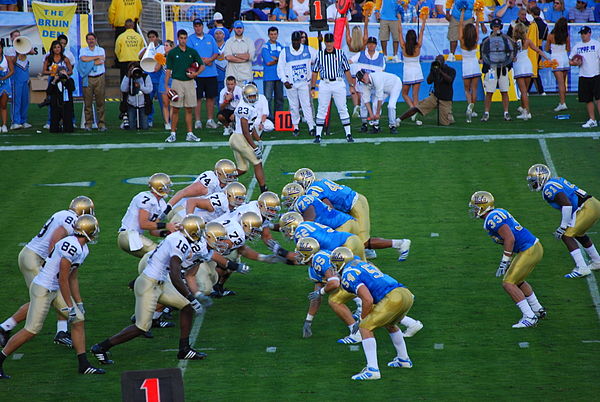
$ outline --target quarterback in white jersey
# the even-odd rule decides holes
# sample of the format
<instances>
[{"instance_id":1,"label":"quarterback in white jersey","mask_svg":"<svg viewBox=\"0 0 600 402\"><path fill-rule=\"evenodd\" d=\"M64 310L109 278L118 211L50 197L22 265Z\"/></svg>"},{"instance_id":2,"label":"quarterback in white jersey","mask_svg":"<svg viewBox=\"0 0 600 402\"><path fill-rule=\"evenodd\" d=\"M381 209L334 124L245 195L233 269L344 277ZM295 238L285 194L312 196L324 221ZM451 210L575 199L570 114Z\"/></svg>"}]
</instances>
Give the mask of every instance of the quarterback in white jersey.
<instances>
[{"instance_id":1,"label":"quarterback in white jersey","mask_svg":"<svg viewBox=\"0 0 600 402\"><path fill-rule=\"evenodd\" d=\"M84 214L75 220L73 234L58 241L46 259L44 264L40 271L33 279L29 289L30 299L26 323L23 329L10 338L0 354L0 378L11 378L4 374L3 367L4 359L40 332L51 305L72 323L73 346L76 351L79 364L79 374L104 374L105 371L91 366L85 354L84 305L79 289L78 278L78 269L89 253L87 243L93 240L99 231L98 223L94 215ZM57 297L60 292L62 298Z\"/></svg>"},{"instance_id":2,"label":"quarterback in white jersey","mask_svg":"<svg viewBox=\"0 0 600 402\"><path fill-rule=\"evenodd\" d=\"M254 125L258 115L255 105L258 99L258 88L253 84L246 84L242 90L243 100L239 102L235 110L235 115L236 123L235 132L229 137L229 143L233 151L236 162L239 176L247 172L251 163L254 168L254 173L262 192L267 190L262 162L262 143Z\"/></svg>"},{"instance_id":3,"label":"quarterback in white jersey","mask_svg":"<svg viewBox=\"0 0 600 402\"><path fill-rule=\"evenodd\" d=\"M192 247L200 240L205 224L202 218L190 214L181 221L180 230L168 235L152 253L149 258L147 265L135 281L134 290L136 299L135 310L136 322L113 336L93 346L91 351L102 364L110 364L114 362L108 358L108 350L114 346L128 341L146 332L151 328L153 315L158 303L180 309L180 337L178 359L183 360L199 360L205 358L206 354L195 351L189 344L189 335L192 325L194 313L200 313L203 309L181 277L180 272L183 262L192 258Z\"/></svg>"},{"instance_id":4,"label":"quarterback in white jersey","mask_svg":"<svg viewBox=\"0 0 600 402\"><path fill-rule=\"evenodd\" d=\"M144 231L148 231L155 236L165 237L170 233L177 230L175 223L168 223L160 222L160 218L167 206L164 199L171 191L172 184L169 176L163 173L156 173L150 177L148 185L150 190L139 193L132 199L125 215L122 220L118 236L118 246L124 251L141 259L148 252L156 248L156 244L150 239L143 235Z\"/></svg>"},{"instance_id":5,"label":"quarterback in white jersey","mask_svg":"<svg viewBox=\"0 0 600 402\"><path fill-rule=\"evenodd\" d=\"M50 217L38 233L19 253L18 262L19 267L28 289L34 277L39 273L42 265L57 241L73 233L73 225L80 215L94 213L94 205L91 199L85 196L78 196L72 200L67 210L58 211ZM4 346L10 336L10 331L20 322L26 319L29 302L19 308L14 314L0 325L0 346ZM57 330L54 342L69 347L73 345L68 333L67 320L58 315ZM62 299L60 293L57 298Z\"/></svg>"}]
</instances>

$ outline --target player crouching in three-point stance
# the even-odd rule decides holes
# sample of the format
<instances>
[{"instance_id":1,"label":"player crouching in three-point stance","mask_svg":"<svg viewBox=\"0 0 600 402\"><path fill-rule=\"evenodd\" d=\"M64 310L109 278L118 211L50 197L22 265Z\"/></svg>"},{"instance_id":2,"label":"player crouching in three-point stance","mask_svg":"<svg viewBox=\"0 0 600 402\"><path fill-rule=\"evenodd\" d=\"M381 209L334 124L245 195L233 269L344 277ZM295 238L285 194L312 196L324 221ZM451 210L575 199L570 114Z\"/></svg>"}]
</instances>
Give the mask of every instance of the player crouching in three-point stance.
<instances>
[{"instance_id":1,"label":"player crouching in three-point stance","mask_svg":"<svg viewBox=\"0 0 600 402\"><path fill-rule=\"evenodd\" d=\"M78 269L89 253L87 243L94 240L99 231L98 222L93 215L86 214L79 217L73 226L74 230L72 235L63 238L56 243L54 248L47 258L39 273L33 279L29 288L30 302L25 327L11 337L0 354L0 379L11 378L4 374L2 365L8 356L40 332L51 305L55 307L72 325L72 342L79 361L79 374L104 374L106 371L91 366L87 359L85 351L85 341L84 318L85 310L79 289L78 276ZM59 290L62 298L58 298Z\"/></svg>"},{"instance_id":2,"label":"player crouching in three-point stance","mask_svg":"<svg viewBox=\"0 0 600 402\"><path fill-rule=\"evenodd\" d=\"M180 335L178 359L193 360L199 360L205 358L206 354L195 351L189 344L189 334L191 329L194 313L203 311L203 307L190 291L188 287L183 281L180 274L182 262L191 259L193 247L201 237L205 226L203 219L193 215L188 215L182 221L180 230L169 235L159 245L150 256L146 267L135 281L134 290L136 299L135 312L136 322L115 335L91 347L91 351L102 364L110 364L114 362L108 358L108 352L112 347L130 340L150 330L152 323L152 317L158 303L180 309Z\"/></svg>"},{"instance_id":3,"label":"player crouching in three-point stance","mask_svg":"<svg viewBox=\"0 0 600 402\"><path fill-rule=\"evenodd\" d=\"M503 277L502 286L516 304L523 314L522 319L511 327L515 328L522 328L535 326L539 319L545 318L546 312L539 302L530 284L525 280L541 260L543 256L543 248L539 240L518 222L507 210L494 207L494 198L491 193L484 191L477 191L471 197L469 205L470 213L473 218L480 218L484 220L484 228L496 243L503 245L504 249L500 263L496 273L496 277ZM512 260L513 254L518 254Z\"/></svg>"},{"instance_id":4,"label":"player crouching in three-point stance","mask_svg":"<svg viewBox=\"0 0 600 402\"><path fill-rule=\"evenodd\" d=\"M406 287L390 276L382 273L377 267L370 263L362 261L354 256L351 250L345 247L338 247L331 252L330 262L341 276L341 282L343 290L357 295L362 301L361 321L356 323L362 337L362 344L368 365L359 373L350 377L354 380L376 380L381 378L378 365L376 340L372 331L378 328L385 327L388 331L397 353L396 357L388 363L388 367L403 368L412 368L413 365L408 355L403 335L396 324L407 314L413 304L414 296Z\"/></svg>"},{"instance_id":5,"label":"player crouching in three-point stance","mask_svg":"<svg viewBox=\"0 0 600 402\"><path fill-rule=\"evenodd\" d=\"M600 219L600 201L575 185L560 177L551 177L550 169L546 165L536 164L529 168L527 179L530 191L542 191L543 198L551 207L561 210L562 216L560 226L555 230L554 235L557 239L562 239L575 262L577 266L564 278L577 278L586 276L591 274L591 270L600 270L600 255L586 232ZM589 267L586 263L577 242L581 244L592 261Z\"/></svg>"},{"instance_id":6,"label":"player crouching in three-point stance","mask_svg":"<svg viewBox=\"0 0 600 402\"><path fill-rule=\"evenodd\" d=\"M233 151L239 175L245 174L248 170L248 162L252 164L254 168L254 173L260 187L261 192L267 191L267 189L262 161L262 142L259 135L254 127L254 123L258 115L255 105L258 99L258 88L253 84L246 84L242 91L242 99L238 104L234 112L236 121L235 130L229 139L229 143Z\"/></svg>"}]
</instances>

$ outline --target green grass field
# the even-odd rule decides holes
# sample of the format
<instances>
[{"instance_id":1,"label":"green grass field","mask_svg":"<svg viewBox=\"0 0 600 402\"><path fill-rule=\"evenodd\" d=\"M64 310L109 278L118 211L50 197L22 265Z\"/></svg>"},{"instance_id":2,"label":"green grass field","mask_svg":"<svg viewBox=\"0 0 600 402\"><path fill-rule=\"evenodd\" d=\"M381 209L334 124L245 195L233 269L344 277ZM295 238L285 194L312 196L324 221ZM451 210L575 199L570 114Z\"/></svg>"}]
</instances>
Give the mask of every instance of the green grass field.
<instances>
[{"instance_id":1,"label":"green grass field","mask_svg":"<svg viewBox=\"0 0 600 402\"><path fill-rule=\"evenodd\" d=\"M546 161L541 147L546 145L558 173L596 196L600 195L600 140L593 138L537 138L540 134L580 132L586 115L573 97L568 98L572 120L553 120L556 97L532 97L534 121L503 123L499 106L494 105L492 122L463 123L464 102L455 105L456 126L437 128L434 115L426 117L421 128L409 122L401 127L397 137L415 137L408 142L385 142L389 134L383 131L379 142L358 133L358 122L352 121L357 138L372 142L349 144L326 144L330 138L343 139L336 115L333 120L334 137L325 137L323 146L302 143L272 146L265 165L269 188L277 192L291 179L286 173L307 166L318 172L367 171L339 181L369 197L373 236L413 239L409 260L398 264L394 250L381 250L374 264L403 283L417 296L409 315L424 322L424 329L406 342L414 369L400 370L385 367L395 352L385 330L376 331L382 380L357 384L348 378L364 367L364 353L334 342L348 331L324 302L313 324L313 338L301 339L301 332L308 305L307 294L312 289L305 268L249 262L254 270L247 276L233 275L227 285L239 295L217 300L205 317L195 346L209 354L206 360L189 362L183 376L187 401L274 400L595 400L600 390L597 375L600 365L600 316L590 294L589 281L562 278L574 265L564 246L551 236L561 216L527 188L525 177L530 164ZM233 156L228 146L176 147L162 143L166 133L158 129L143 133L117 131L116 104L110 105L107 134L65 135L21 131L0 136L2 183L6 192L0 203L5 229L0 232L0 264L5 289L0 293L1 321L29 298L16 262L20 249L56 210L64 209L75 195L86 194L94 200L102 232L80 272L81 291L86 304L87 347L128 326L135 299L126 284L136 276L138 260L116 248L116 233L131 198L145 187L124 182L127 178L144 177L160 170L172 175L195 175L212 167L217 159ZM111 349L115 363L105 376L78 376L74 352L52 343L56 321L52 312L39 336L19 350L20 360L7 359L3 368L13 379L0 382L0 400L31 401L119 401L122 371L176 367L177 329L154 329L155 339L138 339ZM478 189L493 192L497 206L506 208L544 244L545 256L529 278L542 304L548 309L548 318L535 328L520 330L510 328L521 316L494 275L501 252L482 229L482 222L469 219L466 208L471 194ZM7 150L14 145L41 145L130 144L143 142L157 146L60 150ZM421 140L420 136L454 136L456 140L466 135L492 135L467 141ZM227 140L218 130L200 132L204 142ZM95 181L93 187L39 186L43 184ZM46 113L32 109L31 123L41 125ZM531 134L531 139L500 139L504 134ZM293 139L289 134L269 133L266 140ZM590 236L600 247L600 225L595 225ZM240 180L247 185L252 177L248 174ZM277 347L276 353L266 353L266 347ZM308 140L306 133L297 140Z\"/></svg>"}]
</instances>

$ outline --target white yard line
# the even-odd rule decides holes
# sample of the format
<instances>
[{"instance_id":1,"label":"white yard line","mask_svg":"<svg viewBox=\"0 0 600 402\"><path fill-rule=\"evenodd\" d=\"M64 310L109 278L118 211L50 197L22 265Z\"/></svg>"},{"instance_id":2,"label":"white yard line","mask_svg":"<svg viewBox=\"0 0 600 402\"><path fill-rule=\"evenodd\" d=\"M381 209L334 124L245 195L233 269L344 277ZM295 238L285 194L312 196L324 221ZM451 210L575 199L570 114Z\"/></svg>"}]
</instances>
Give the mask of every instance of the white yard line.
<instances>
[{"instance_id":1,"label":"white yard line","mask_svg":"<svg viewBox=\"0 0 600 402\"><path fill-rule=\"evenodd\" d=\"M594 273L591 274L585 277L594 306L599 319L600 321L600 293L598 288L598 284L595 277ZM545 139L541 138L540 137L539 142L546 164L550 169L553 175L558 175Z\"/></svg>"},{"instance_id":2,"label":"white yard line","mask_svg":"<svg viewBox=\"0 0 600 402\"><path fill-rule=\"evenodd\" d=\"M511 140L527 140L565 138L587 138L600 139L600 132L566 132L564 133L485 135L439 136L400 137L362 138L355 138L355 143L372 143L417 142L426 142L430 143L441 142L472 141ZM45 151L68 150L87 150L94 149L98 150L121 149L141 149L154 148L158 149L175 148L182 148L229 147L229 143L224 141L208 142L193 143L187 142L165 143L138 143L104 144L58 145L12 145L0 146L0 151ZM312 144L312 138L304 140L280 140L264 141L265 146ZM335 139L325 137L321 144L347 144L346 140L341 138Z\"/></svg>"},{"instance_id":3,"label":"white yard line","mask_svg":"<svg viewBox=\"0 0 600 402\"><path fill-rule=\"evenodd\" d=\"M205 314L203 313L196 317L190 334L190 345L192 348L194 347L201 328L202 326ZM257 184L255 176L251 181L248 187L247 194L247 198L250 199L255 188ZM262 160L263 166L265 165L270 152L272 148L271 144L264 147L263 155ZM188 365L189 360L181 360L178 365L182 373L182 377L184 376Z\"/></svg>"}]
</instances>

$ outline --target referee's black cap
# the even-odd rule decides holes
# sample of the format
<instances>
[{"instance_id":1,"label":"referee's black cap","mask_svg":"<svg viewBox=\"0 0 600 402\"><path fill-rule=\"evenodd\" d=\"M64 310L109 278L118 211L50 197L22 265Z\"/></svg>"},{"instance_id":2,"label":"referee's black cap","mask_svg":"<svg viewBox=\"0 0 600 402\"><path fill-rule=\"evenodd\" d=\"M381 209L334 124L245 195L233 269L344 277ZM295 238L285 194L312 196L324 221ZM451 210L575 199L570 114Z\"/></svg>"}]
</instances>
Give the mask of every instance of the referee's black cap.
<instances>
[{"instance_id":1,"label":"referee's black cap","mask_svg":"<svg viewBox=\"0 0 600 402\"><path fill-rule=\"evenodd\" d=\"M334 35L332 33L328 33L324 35L324 41L327 42L334 42Z\"/></svg>"},{"instance_id":2,"label":"referee's black cap","mask_svg":"<svg viewBox=\"0 0 600 402\"><path fill-rule=\"evenodd\" d=\"M365 73L365 70L364 70L360 69L362 70L357 71L355 76L357 80L358 81L362 81L363 78Z\"/></svg>"}]
</instances>

